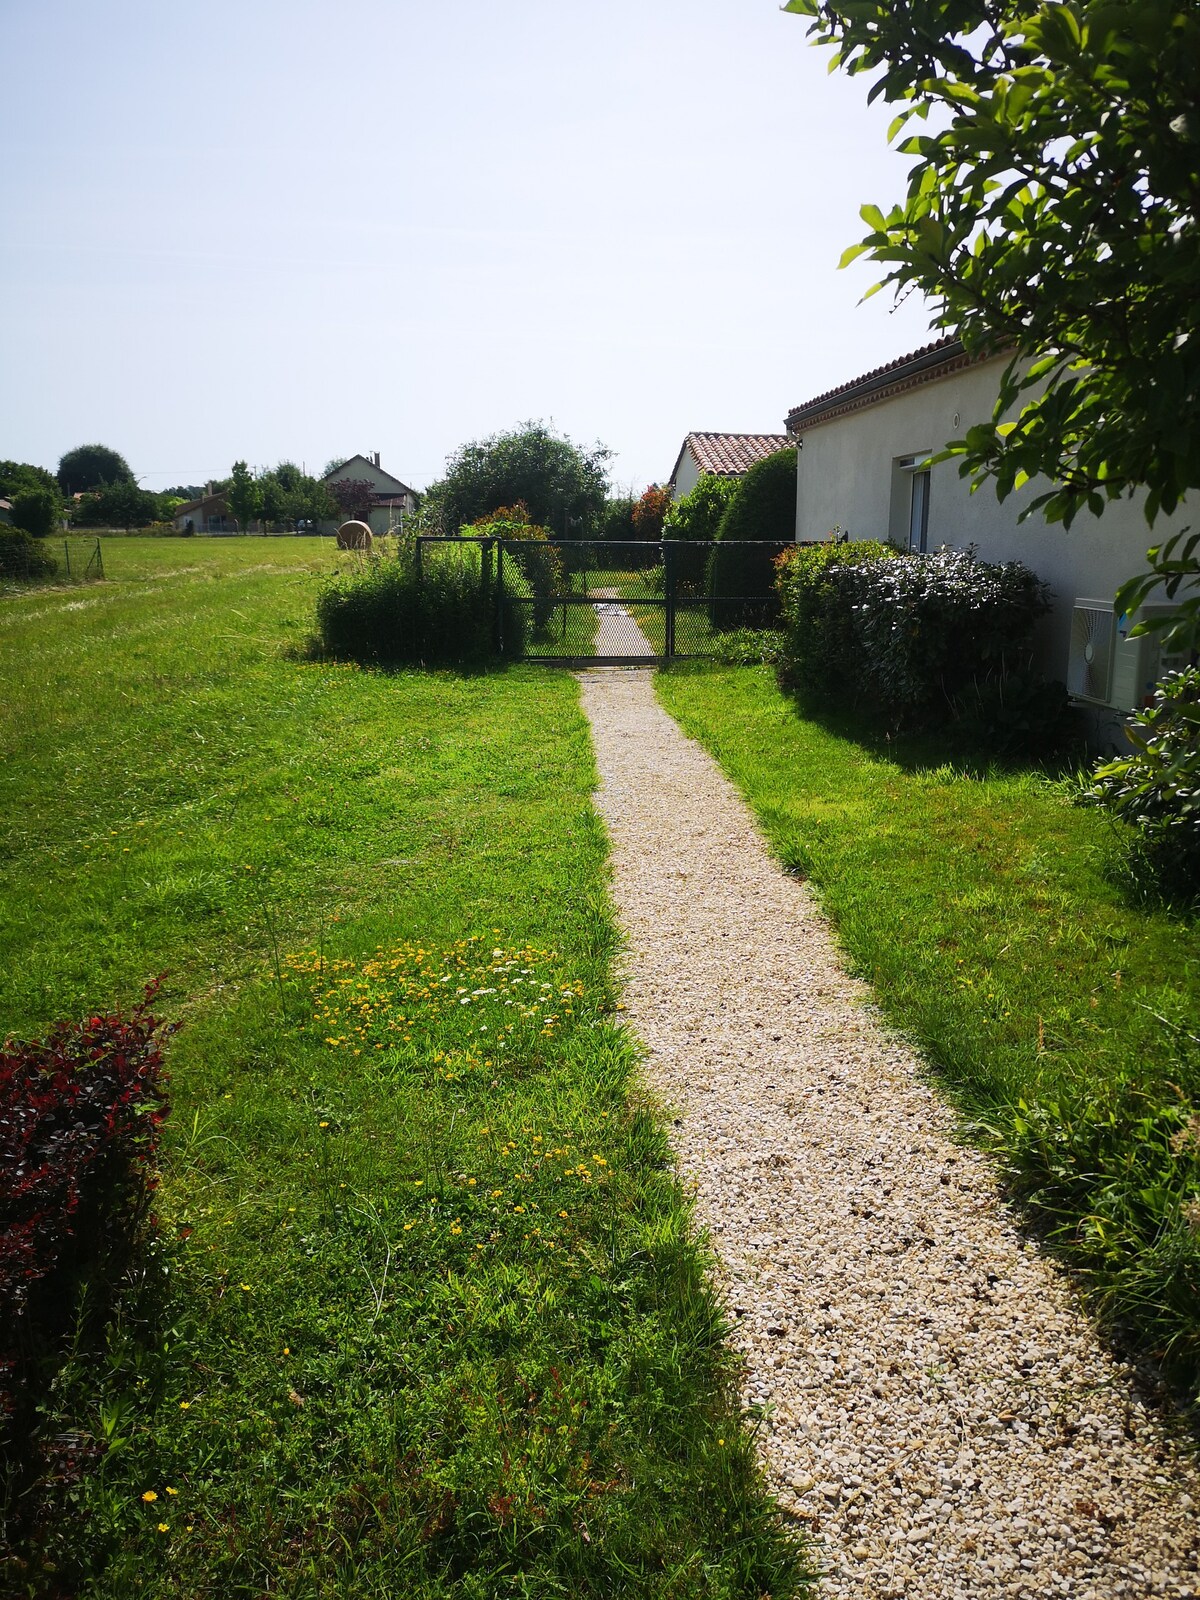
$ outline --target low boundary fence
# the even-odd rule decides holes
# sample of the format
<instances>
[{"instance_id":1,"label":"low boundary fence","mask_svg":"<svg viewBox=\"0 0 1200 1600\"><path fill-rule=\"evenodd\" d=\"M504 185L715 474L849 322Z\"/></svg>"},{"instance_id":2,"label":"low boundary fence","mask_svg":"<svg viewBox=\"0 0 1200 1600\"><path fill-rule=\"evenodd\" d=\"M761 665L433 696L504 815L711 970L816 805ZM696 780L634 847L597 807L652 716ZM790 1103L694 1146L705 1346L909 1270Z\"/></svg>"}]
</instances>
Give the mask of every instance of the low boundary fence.
<instances>
[{"instance_id":1,"label":"low boundary fence","mask_svg":"<svg viewBox=\"0 0 1200 1600\"><path fill-rule=\"evenodd\" d=\"M49 538L21 541L0 539L0 582L27 584L79 583L104 579L103 547L99 537L80 539ZM0 536L6 531L16 531L0 528Z\"/></svg>"},{"instance_id":2,"label":"low boundary fence","mask_svg":"<svg viewBox=\"0 0 1200 1600\"><path fill-rule=\"evenodd\" d=\"M418 573L436 547L478 547L480 580L494 607L495 646L499 655L574 665L610 663L643 664L715 653L720 635L734 628L771 626L778 618L778 601L774 585L775 562L792 541L695 544L680 541L608 542L577 540L516 540L420 534L414 543Z\"/></svg>"}]
</instances>

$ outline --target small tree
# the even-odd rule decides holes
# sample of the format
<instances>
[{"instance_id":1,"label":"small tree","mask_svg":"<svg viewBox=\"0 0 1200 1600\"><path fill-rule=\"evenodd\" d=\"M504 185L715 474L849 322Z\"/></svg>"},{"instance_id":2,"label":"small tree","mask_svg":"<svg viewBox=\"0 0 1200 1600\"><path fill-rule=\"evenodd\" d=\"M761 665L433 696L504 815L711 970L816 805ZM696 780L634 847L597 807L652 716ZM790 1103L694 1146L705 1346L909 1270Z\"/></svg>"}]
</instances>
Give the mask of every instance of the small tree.
<instances>
[{"instance_id":1,"label":"small tree","mask_svg":"<svg viewBox=\"0 0 1200 1600\"><path fill-rule=\"evenodd\" d=\"M671 503L669 490L651 484L632 507L632 521L635 539L648 542L659 542L663 535L664 520Z\"/></svg>"},{"instance_id":2,"label":"small tree","mask_svg":"<svg viewBox=\"0 0 1200 1600\"><path fill-rule=\"evenodd\" d=\"M738 486L739 478L706 474L701 476L689 494L671 503L665 518L663 533L666 538L696 542L710 542L715 539L722 518Z\"/></svg>"},{"instance_id":3,"label":"small tree","mask_svg":"<svg viewBox=\"0 0 1200 1600\"><path fill-rule=\"evenodd\" d=\"M158 498L150 492L142 490L133 482L122 480L85 495L73 515L73 522L79 526L120 528L127 532L132 528L145 526L158 519L159 511Z\"/></svg>"},{"instance_id":4,"label":"small tree","mask_svg":"<svg viewBox=\"0 0 1200 1600\"><path fill-rule=\"evenodd\" d=\"M328 485L330 494L344 518L369 523L369 519L375 487L369 480L345 478Z\"/></svg>"},{"instance_id":5,"label":"small tree","mask_svg":"<svg viewBox=\"0 0 1200 1600\"><path fill-rule=\"evenodd\" d=\"M230 483L225 492L228 505L242 532L247 531L248 525L259 513L261 502L260 489L245 461L236 461L233 466Z\"/></svg>"},{"instance_id":6,"label":"small tree","mask_svg":"<svg viewBox=\"0 0 1200 1600\"><path fill-rule=\"evenodd\" d=\"M12 523L35 537L43 538L53 532L60 514L60 502L57 493L41 486L21 490L14 497L12 503Z\"/></svg>"},{"instance_id":7,"label":"small tree","mask_svg":"<svg viewBox=\"0 0 1200 1600\"><path fill-rule=\"evenodd\" d=\"M45 489L55 497L56 502L60 501L57 479L54 474L44 468L28 463L21 463L9 460L0 462L0 498L13 500L17 494L26 490Z\"/></svg>"}]
</instances>

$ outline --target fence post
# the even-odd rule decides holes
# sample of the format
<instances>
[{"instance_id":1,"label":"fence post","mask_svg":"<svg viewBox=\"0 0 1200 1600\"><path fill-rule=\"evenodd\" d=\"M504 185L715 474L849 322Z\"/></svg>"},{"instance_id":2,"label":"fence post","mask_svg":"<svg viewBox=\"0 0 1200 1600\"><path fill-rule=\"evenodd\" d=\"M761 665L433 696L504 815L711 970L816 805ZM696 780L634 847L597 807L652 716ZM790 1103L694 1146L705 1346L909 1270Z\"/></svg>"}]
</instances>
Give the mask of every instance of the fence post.
<instances>
[{"instance_id":1,"label":"fence post","mask_svg":"<svg viewBox=\"0 0 1200 1600\"><path fill-rule=\"evenodd\" d=\"M664 659L671 660L675 654L676 608L676 571L675 554L672 541L667 540L662 543L661 548L664 576Z\"/></svg>"},{"instance_id":2,"label":"fence post","mask_svg":"<svg viewBox=\"0 0 1200 1600\"><path fill-rule=\"evenodd\" d=\"M98 576L103 580L104 574L103 559L101 543L99 536L97 536L96 543L95 556Z\"/></svg>"},{"instance_id":3,"label":"fence post","mask_svg":"<svg viewBox=\"0 0 1200 1600\"><path fill-rule=\"evenodd\" d=\"M503 619L503 557L504 549L503 542L498 539L495 543L495 612L494 627L495 647L498 655L503 656L504 652Z\"/></svg>"},{"instance_id":4,"label":"fence post","mask_svg":"<svg viewBox=\"0 0 1200 1600\"><path fill-rule=\"evenodd\" d=\"M416 583L418 594L423 586L423 538L418 535L415 545L415 553Z\"/></svg>"},{"instance_id":5,"label":"fence post","mask_svg":"<svg viewBox=\"0 0 1200 1600\"><path fill-rule=\"evenodd\" d=\"M64 540L64 549L66 568L66 575L69 580L71 576L69 541Z\"/></svg>"}]
</instances>

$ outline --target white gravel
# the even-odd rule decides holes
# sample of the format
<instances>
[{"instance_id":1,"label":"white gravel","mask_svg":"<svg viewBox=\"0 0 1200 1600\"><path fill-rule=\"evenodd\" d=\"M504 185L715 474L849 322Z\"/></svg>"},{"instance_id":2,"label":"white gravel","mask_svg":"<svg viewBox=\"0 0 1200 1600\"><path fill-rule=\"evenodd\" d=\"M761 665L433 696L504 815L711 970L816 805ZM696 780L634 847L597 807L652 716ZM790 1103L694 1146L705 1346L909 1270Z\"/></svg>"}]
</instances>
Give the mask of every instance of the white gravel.
<instances>
[{"instance_id":1,"label":"white gravel","mask_svg":"<svg viewBox=\"0 0 1200 1600\"><path fill-rule=\"evenodd\" d=\"M820 1595L859 1600L1069 1596L1076 1600L1200 1595L1197 1519L1200 1473L1101 1347L1061 1273L1014 1228L987 1159L953 1141L953 1117L926 1085L919 1056L881 1024L866 989L843 972L834 940L810 893L773 862L748 810L708 756L656 704L650 672L604 669L580 675L603 783L597 800L612 839L615 901L627 941L625 997L630 1024L647 1048L646 1077L673 1111L676 1157L719 1255L721 1280L744 1361L743 1402L756 1415L767 1478L785 1508L808 1526L823 1572Z\"/></svg>"}]
</instances>

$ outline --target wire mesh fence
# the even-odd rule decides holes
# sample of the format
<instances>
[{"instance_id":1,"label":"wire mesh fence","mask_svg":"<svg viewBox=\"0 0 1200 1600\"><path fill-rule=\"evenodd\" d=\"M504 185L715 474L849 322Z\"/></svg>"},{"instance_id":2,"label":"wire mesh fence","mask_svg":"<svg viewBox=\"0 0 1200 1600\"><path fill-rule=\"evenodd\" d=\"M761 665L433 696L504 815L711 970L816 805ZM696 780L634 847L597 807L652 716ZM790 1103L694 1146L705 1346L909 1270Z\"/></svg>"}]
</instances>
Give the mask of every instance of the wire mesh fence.
<instances>
[{"instance_id":1,"label":"wire mesh fence","mask_svg":"<svg viewBox=\"0 0 1200 1600\"><path fill-rule=\"evenodd\" d=\"M104 578L103 545L98 537L78 539L33 538L12 527L0 527L0 582L16 585L55 583L81 583Z\"/></svg>"},{"instance_id":2,"label":"wire mesh fence","mask_svg":"<svg viewBox=\"0 0 1200 1600\"><path fill-rule=\"evenodd\" d=\"M780 541L719 544L560 540L456 539L444 536L420 536L416 542L418 568L439 545L480 546L482 579L494 593L496 648L503 655L537 660L578 662L643 662L720 653L721 636L733 629L772 627L780 616L774 582L777 557L791 545Z\"/></svg>"}]
</instances>

